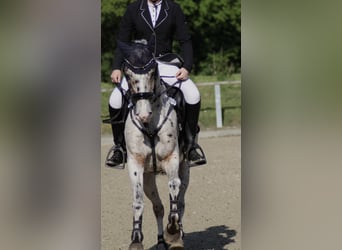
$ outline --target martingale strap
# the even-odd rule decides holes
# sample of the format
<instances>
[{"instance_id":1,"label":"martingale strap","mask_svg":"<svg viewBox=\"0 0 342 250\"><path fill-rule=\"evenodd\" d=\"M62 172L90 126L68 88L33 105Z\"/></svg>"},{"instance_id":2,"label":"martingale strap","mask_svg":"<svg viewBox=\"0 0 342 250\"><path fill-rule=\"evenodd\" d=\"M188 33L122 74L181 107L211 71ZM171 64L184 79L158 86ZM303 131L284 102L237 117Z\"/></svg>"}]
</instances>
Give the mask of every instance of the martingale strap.
<instances>
[{"instance_id":1,"label":"martingale strap","mask_svg":"<svg viewBox=\"0 0 342 250\"><path fill-rule=\"evenodd\" d=\"M170 105L168 111L161 124L153 131L148 130L144 125L140 123L140 127L139 125L133 117L133 109L131 108L130 112L130 116L133 123L141 132L149 138L151 144L152 154L153 164L154 172L156 172L157 168L156 156L155 149L155 140L154 140L156 136L163 126L167 120L173 109L174 109L172 105Z\"/></svg>"}]
</instances>

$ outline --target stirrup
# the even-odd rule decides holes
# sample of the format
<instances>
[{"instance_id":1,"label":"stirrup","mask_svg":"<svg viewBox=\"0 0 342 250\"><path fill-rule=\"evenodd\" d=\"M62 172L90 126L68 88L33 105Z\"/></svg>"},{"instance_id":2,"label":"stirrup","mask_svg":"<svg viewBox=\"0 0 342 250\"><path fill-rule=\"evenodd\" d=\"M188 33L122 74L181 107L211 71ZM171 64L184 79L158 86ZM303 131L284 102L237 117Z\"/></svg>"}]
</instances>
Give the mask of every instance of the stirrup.
<instances>
[{"instance_id":1,"label":"stirrup","mask_svg":"<svg viewBox=\"0 0 342 250\"><path fill-rule=\"evenodd\" d=\"M186 159L189 164L189 167L191 167L203 165L207 163L207 161L203 150L200 145L196 144L192 146L188 151L187 149L186 155ZM200 158L194 161L190 161L189 158L189 154L191 150L195 150L196 152L200 157Z\"/></svg>"},{"instance_id":2,"label":"stirrup","mask_svg":"<svg viewBox=\"0 0 342 250\"><path fill-rule=\"evenodd\" d=\"M108 151L105 162L105 167L118 169L123 170L125 167L125 162L127 162L126 155L126 153L121 146L119 146L113 145L109 151ZM115 166L108 165L107 163L112 156L113 156L115 151L117 151L118 149L121 153L123 158L123 162L122 163Z\"/></svg>"}]
</instances>

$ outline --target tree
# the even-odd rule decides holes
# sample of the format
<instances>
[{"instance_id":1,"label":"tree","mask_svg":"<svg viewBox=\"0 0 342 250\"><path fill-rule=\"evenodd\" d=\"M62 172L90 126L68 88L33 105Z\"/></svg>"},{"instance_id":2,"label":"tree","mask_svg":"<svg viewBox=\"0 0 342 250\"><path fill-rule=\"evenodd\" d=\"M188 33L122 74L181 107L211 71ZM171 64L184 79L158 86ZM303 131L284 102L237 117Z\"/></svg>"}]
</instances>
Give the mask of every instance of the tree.
<instances>
[{"instance_id":1,"label":"tree","mask_svg":"<svg viewBox=\"0 0 342 250\"><path fill-rule=\"evenodd\" d=\"M239 71L241 66L241 4L240 0L219 0L215 1L209 0L176 0L182 7L185 13L189 10L193 13L188 13L188 18L191 26L193 43L195 53L195 68L197 73L200 72L207 74L223 73L228 70L231 71ZM214 65L221 65L220 69ZM219 59L215 64L215 58ZM193 8L194 4L197 8Z\"/></svg>"}]
</instances>

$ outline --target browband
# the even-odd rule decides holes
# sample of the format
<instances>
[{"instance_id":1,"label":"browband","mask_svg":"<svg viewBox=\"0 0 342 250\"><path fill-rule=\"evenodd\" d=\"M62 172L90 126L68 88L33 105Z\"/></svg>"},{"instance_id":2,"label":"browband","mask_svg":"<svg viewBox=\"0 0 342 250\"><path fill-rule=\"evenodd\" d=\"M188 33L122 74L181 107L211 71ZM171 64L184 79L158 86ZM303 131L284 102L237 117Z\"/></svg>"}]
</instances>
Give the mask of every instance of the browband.
<instances>
[{"instance_id":1,"label":"browband","mask_svg":"<svg viewBox=\"0 0 342 250\"><path fill-rule=\"evenodd\" d=\"M153 68L156 67L157 64L154 58L151 58L149 62L142 66L136 66L131 63L126 59L124 59L125 65L135 73L140 74L144 74L148 72Z\"/></svg>"}]
</instances>

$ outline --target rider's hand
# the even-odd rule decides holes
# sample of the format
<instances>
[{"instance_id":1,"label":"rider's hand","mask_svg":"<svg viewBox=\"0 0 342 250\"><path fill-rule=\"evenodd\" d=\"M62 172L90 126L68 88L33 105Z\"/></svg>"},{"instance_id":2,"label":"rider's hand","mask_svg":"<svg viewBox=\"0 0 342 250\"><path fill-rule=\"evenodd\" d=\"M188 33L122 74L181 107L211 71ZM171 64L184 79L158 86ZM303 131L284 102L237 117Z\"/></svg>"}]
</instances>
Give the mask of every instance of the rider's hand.
<instances>
[{"instance_id":1,"label":"rider's hand","mask_svg":"<svg viewBox=\"0 0 342 250\"><path fill-rule=\"evenodd\" d=\"M110 77L111 77L111 80L112 82L117 84L120 83L121 79L121 70L115 69L117 70L113 70Z\"/></svg>"},{"instance_id":2,"label":"rider's hand","mask_svg":"<svg viewBox=\"0 0 342 250\"><path fill-rule=\"evenodd\" d=\"M187 71L185 68L180 68L178 72L175 74L177 75L175 75L178 80L184 80L188 79L189 75L188 69Z\"/></svg>"}]
</instances>

